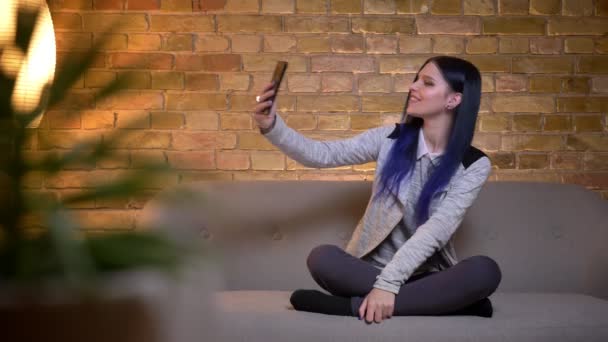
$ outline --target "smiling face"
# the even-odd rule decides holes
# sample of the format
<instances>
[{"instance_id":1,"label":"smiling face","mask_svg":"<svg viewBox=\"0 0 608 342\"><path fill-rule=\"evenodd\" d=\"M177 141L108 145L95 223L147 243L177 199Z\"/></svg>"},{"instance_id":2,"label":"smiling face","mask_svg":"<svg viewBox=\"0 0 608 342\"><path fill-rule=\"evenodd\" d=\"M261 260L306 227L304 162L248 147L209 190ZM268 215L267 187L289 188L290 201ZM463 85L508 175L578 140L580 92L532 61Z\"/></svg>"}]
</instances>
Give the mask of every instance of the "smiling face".
<instances>
[{"instance_id":1,"label":"smiling face","mask_svg":"<svg viewBox=\"0 0 608 342\"><path fill-rule=\"evenodd\" d=\"M423 118L426 116L436 115L452 109L457 106L460 101L460 94L452 91L449 85L443 77L440 71L434 62L429 62L419 71L417 79L410 86L409 100L407 109L407 113L414 116Z\"/></svg>"}]
</instances>

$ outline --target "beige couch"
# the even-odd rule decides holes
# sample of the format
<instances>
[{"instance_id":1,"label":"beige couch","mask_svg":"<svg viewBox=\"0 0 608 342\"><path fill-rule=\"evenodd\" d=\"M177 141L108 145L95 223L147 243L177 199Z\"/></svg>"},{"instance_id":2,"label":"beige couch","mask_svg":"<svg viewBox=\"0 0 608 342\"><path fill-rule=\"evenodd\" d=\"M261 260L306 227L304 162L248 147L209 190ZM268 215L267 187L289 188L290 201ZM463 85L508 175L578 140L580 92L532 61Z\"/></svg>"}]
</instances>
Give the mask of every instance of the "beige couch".
<instances>
[{"instance_id":1,"label":"beige couch","mask_svg":"<svg viewBox=\"0 0 608 342\"><path fill-rule=\"evenodd\" d=\"M459 260L480 253L492 257L501 266L502 280L496 292L490 296L494 309L494 317L460 316L396 316L379 324L368 325L354 317L343 317L296 311L290 306L289 295L297 288L321 289L312 279L306 267L306 259L312 247L330 242L344 248L364 210L371 193L371 181L267 181L225 182L216 181L185 184L165 191L146 205L139 220L140 224L163 226L178 235L196 233L205 249L217 253L224 278L220 289L212 294L217 306L211 308L219 321L207 341L425 341L608 341L608 203L597 194L578 185L523 182L487 182L453 238ZM162 200L179 189L189 191L189 195L179 195L179 204L167 204Z\"/></svg>"}]
</instances>

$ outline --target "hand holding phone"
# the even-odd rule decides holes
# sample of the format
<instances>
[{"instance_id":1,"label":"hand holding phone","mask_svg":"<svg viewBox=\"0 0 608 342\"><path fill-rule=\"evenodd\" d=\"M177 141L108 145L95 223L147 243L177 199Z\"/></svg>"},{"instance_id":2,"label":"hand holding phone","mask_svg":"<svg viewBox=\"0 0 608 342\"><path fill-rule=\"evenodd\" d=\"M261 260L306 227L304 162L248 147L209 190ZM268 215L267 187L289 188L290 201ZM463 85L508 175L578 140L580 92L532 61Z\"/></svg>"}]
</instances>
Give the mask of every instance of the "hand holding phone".
<instances>
[{"instance_id":1,"label":"hand holding phone","mask_svg":"<svg viewBox=\"0 0 608 342\"><path fill-rule=\"evenodd\" d=\"M263 88L260 94L256 98L257 103L255 107L253 116L258 126L263 131L270 130L274 124L276 107L275 99L285 72L287 67L287 62L279 61L275 69L271 82Z\"/></svg>"},{"instance_id":2,"label":"hand holding phone","mask_svg":"<svg viewBox=\"0 0 608 342\"><path fill-rule=\"evenodd\" d=\"M271 81L273 85L272 91L274 91L273 95L270 98L266 99L274 102L280 86L287 67L288 63L284 61L278 61L275 67L273 75ZM267 108L262 112L267 115L270 113L270 108Z\"/></svg>"}]
</instances>

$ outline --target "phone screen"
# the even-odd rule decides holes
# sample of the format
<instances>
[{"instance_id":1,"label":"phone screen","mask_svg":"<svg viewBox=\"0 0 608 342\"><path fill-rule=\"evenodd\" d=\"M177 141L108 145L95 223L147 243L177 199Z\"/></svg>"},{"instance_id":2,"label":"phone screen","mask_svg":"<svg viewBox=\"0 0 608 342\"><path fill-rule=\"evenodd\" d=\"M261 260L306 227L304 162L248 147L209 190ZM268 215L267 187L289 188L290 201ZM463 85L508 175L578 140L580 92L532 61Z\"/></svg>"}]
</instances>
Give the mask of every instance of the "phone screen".
<instances>
[{"instance_id":1,"label":"phone screen","mask_svg":"<svg viewBox=\"0 0 608 342\"><path fill-rule=\"evenodd\" d=\"M278 61L275 67L272 79L274 86L273 85L274 95L268 99L274 101L278 92L281 83L288 64L287 62L283 61ZM264 110L264 114L269 115L270 113L270 107Z\"/></svg>"}]
</instances>

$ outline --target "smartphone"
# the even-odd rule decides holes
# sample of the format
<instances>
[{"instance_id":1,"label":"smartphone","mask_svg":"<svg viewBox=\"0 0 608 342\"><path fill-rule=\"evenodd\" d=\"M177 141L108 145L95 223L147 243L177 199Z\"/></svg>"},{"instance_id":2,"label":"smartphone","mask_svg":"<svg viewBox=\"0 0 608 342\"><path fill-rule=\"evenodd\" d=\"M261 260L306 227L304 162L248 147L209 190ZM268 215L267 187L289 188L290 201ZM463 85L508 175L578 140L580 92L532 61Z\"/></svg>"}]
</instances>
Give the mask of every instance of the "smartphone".
<instances>
[{"instance_id":1,"label":"smartphone","mask_svg":"<svg viewBox=\"0 0 608 342\"><path fill-rule=\"evenodd\" d=\"M273 85L274 95L269 98L268 100L270 100L274 101L274 98L275 99L285 72L287 68L288 63L284 61L278 61L275 67L274 72L272 78ZM266 115L270 115L270 108L272 107L268 107L262 112Z\"/></svg>"}]
</instances>

